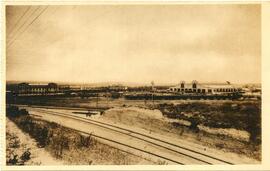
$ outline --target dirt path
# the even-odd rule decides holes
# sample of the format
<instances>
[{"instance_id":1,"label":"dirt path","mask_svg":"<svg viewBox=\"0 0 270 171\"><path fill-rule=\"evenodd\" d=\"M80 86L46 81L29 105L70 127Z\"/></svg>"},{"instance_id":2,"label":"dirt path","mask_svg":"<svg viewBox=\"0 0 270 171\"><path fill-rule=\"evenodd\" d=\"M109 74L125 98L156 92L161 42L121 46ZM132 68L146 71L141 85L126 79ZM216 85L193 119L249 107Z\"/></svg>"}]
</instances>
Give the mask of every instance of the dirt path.
<instances>
[{"instance_id":1,"label":"dirt path","mask_svg":"<svg viewBox=\"0 0 270 171\"><path fill-rule=\"evenodd\" d=\"M7 148L6 153L7 151L7 161L9 158L13 158L14 155L18 155L18 159L24 152L29 151L30 153L30 159L25 162L24 161L24 165L63 165L63 162L55 159L43 148L39 148L36 141L27 134L26 134L19 129L12 121L7 118L6 119L7 145L6 143ZM17 144L15 147L14 143L14 139L15 140ZM19 163L22 163L19 158Z\"/></svg>"}]
</instances>

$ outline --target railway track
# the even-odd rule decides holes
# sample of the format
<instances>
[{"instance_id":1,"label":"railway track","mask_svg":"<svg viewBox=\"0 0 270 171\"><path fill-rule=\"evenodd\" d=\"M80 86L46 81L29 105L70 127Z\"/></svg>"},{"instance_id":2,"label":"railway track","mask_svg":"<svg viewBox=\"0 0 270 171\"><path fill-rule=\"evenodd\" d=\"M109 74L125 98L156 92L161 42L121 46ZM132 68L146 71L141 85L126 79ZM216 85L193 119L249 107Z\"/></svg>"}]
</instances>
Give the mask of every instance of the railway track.
<instances>
[{"instance_id":1,"label":"railway track","mask_svg":"<svg viewBox=\"0 0 270 171\"><path fill-rule=\"evenodd\" d=\"M189 148L160 139L149 135L124 128L110 124L90 119L72 115L61 112L51 111L35 108L30 108L31 110L46 114L52 115L56 115L58 116L76 120L82 122L100 127L107 130L116 132L116 133L131 137L136 139L147 143L158 148L161 148L170 152L198 162L201 164L233 164L232 162L226 161L222 159L215 157L209 155ZM130 145L126 143L122 143L115 140L100 136L91 134L92 136L111 142L116 143L129 148L134 149L147 154L155 156L176 164L185 164L185 163L175 159L166 157L159 154L144 150ZM89 134L88 132L72 129L74 130L85 134Z\"/></svg>"}]
</instances>

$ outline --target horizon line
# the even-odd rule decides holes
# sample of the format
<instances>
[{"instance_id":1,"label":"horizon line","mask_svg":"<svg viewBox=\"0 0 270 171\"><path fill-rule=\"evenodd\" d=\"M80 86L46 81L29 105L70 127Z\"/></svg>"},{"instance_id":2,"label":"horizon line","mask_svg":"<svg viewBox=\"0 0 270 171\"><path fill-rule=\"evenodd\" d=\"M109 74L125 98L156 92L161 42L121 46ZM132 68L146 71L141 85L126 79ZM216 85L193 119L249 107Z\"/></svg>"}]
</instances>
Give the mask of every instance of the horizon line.
<instances>
[{"instance_id":1,"label":"horizon line","mask_svg":"<svg viewBox=\"0 0 270 171\"><path fill-rule=\"evenodd\" d=\"M11 82L19 82L23 83L24 82L29 83L33 82L44 83L51 83L68 84L85 84L83 85L92 84L127 84L144 85L151 85L151 81L142 83L143 82L137 82L119 81L112 81L94 82L83 82L77 81L79 82L61 81L47 81L47 80L42 81L36 80L38 81L28 80L6 80L6 83ZM202 84L227 84L227 81L221 82L223 81L201 81L195 80L198 82ZM180 84L181 81L185 81L186 84L193 82L191 81L187 82L184 80L182 80L178 82L169 82L165 83L163 82L159 83L155 81L154 81L156 85L171 85ZM260 82L246 82L236 83L229 81L232 84L263 84Z\"/></svg>"}]
</instances>

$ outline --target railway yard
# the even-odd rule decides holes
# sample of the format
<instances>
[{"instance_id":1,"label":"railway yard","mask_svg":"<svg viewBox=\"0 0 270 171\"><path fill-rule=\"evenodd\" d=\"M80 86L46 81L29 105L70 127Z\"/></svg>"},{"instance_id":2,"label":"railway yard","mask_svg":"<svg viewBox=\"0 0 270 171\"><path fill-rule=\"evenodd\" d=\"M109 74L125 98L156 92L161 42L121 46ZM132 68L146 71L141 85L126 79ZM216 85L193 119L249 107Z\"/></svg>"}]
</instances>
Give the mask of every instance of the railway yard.
<instances>
[{"instance_id":1,"label":"railway yard","mask_svg":"<svg viewBox=\"0 0 270 171\"><path fill-rule=\"evenodd\" d=\"M263 57L267 55L264 50L266 23L268 3L217 3L197 2L193 3L155 2L104 2L100 3L64 1L60 3L51 1L47 3L38 0L21 4L21 0L9 0L3 2L4 38L3 69L2 104L5 116L3 123L4 151L4 170L14 170L40 169L35 166L45 166L40 170L49 169L118 170L129 169L133 170L152 169L164 170L195 169L212 170L265 169L269 166L267 151L269 138L265 129L268 118L266 106L267 100L267 63Z\"/></svg>"},{"instance_id":2,"label":"railway yard","mask_svg":"<svg viewBox=\"0 0 270 171\"><path fill-rule=\"evenodd\" d=\"M176 164L184 165L195 164L227 164L231 165L238 164L258 164L261 160L261 99L255 93L247 96L242 88L212 88L205 86L197 86L192 89L173 87L169 89L139 88L134 90L124 88L111 90L107 88L82 90L69 89L64 93L56 84L50 83L48 88L43 85L44 90L28 84L23 83L22 86L7 95L7 115L9 119L8 123L13 122L26 134L33 138L37 143L37 148L43 148L61 163L74 164ZM15 154L9 152L7 163L20 163ZM45 93L53 87L55 92ZM75 162L70 158L77 158ZM26 151L28 155L32 152Z\"/></svg>"},{"instance_id":3,"label":"railway yard","mask_svg":"<svg viewBox=\"0 0 270 171\"><path fill-rule=\"evenodd\" d=\"M215 105L213 105L213 100L159 100L154 101L136 100L115 99L99 98L98 105L95 97L86 99L70 98L53 98L36 101L26 105L27 100L22 104L13 104L6 107L17 106L19 110L26 110L30 117L35 120L41 120L58 124L79 134L91 136L97 141L107 145L112 148L119 149L125 153L134 155L144 160L144 162L137 160L127 164L137 164L141 163L152 164L237 164L253 164L260 163L260 143L250 142L250 134L245 123L236 122L232 119L242 119L247 117L236 111L251 106L255 107L260 107L260 100L239 101L223 100L215 100ZM195 122L196 128L191 127ZM94 162L93 164L100 164L100 162ZM210 111L210 115L206 114ZM261 138L257 136L257 140Z\"/></svg>"}]
</instances>

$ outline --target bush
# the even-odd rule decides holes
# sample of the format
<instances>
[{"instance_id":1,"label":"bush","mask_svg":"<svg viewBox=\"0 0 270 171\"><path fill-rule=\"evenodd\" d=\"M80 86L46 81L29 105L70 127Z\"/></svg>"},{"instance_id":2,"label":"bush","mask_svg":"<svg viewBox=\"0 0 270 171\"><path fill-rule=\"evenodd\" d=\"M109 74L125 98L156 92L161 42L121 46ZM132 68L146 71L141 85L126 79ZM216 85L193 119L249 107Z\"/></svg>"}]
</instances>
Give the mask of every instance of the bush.
<instances>
[{"instance_id":1,"label":"bush","mask_svg":"<svg viewBox=\"0 0 270 171\"><path fill-rule=\"evenodd\" d=\"M43 126L36 126L34 132L34 136L37 141L39 146L41 147L45 147L47 143L48 139L48 133L49 131L47 127Z\"/></svg>"},{"instance_id":2,"label":"bush","mask_svg":"<svg viewBox=\"0 0 270 171\"><path fill-rule=\"evenodd\" d=\"M260 141L260 132L261 126L260 122L261 113L260 102L246 102L242 103L236 102L231 102L212 104L203 103L197 102L192 103L186 103L174 105L172 104L161 104L157 107L160 109L164 116L169 118L189 120L191 123L190 129L196 130L198 124L202 124L209 127L218 128L233 128L250 132L250 141ZM192 116L186 116L185 113L188 113Z\"/></svg>"},{"instance_id":3,"label":"bush","mask_svg":"<svg viewBox=\"0 0 270 171\"><path fill-rule=\"evenodd\" d=\"M87 148L91 146L92 144L93 146L93 140L91 136L86 136L80 135L80 140L78 146L81 147L87 147Z\"/></svg>"},{"instance_id":4,"label":"bush","mask_svg":"<svg viewBox=\"0 0 270 171\"><path fill-rule=\"evenodd\" d=\"M50 142L53 152L56 158L62 158L64 148L65 149L69 149L69 141L70 141L68 137L67 137L65 133L58 130L57 133L55 133Z\"/></svg>"},{"instance_id":5,"label":"bush","mask_svg":"<svg viewBox=\"0 0 270 171\"><path fill-rule=\"evenodd\" d=\"M21 155L20 159L24 162L28 161L29 160L30 160L31 153L28 148L27 151L26 151Z\"/></svg>"},{"instance_id":6,"label":"bush","mask_svg":"<svg viewBox=\"0 0 270 171\"><path fill-rule=\"evenodd\" d=\"M260 143L261 139L261 118L260 109L257 107L253 105L252 105L245 107L243 111L245 113L246 119L246 129L250 134L249 142L250 141L252 143Z\"/></svg>"},{"instance_id":7,"label":"bush","mask_svg":"<svg viewBox=\"0 0 270 171\"><path fill-rule=\"evenodd\" d=\"M19 148L20 146L20 141L18 137L14 134L11 134L7 132L6 136L7 138L8 140L9 138L9 142L8 146L12 148Z\"/></svg>"},{"instance_id":8,"label":"bush","mask_svg":"<svg viewBox=\"0 0 270 171\"><path fill-rule=\"evenodd\" d=\"M27 112L29 111L27 111L24 109L20 109L16 106L8 106L6 109L6 116L9 117L16 117L26 115L30 114Z\"/></svg>"},{"instance_id":9,"label":"bush","mask_svg":"<svg viewBox=\"0 0 270 171\"><path fill-rule=\"evenodd\" d=\"M19 161L18 160L18 155L13 155L9 158L11 159L8 159L7 164L8 165L18 165Z\"/></svg>"},{"instance_id":10,"label":"bush","mask_svg":"<svg viewBox=\"0 0 270 171\"><path fill-rule=\"evenodd\" d=\"M6 116L9 117L13 117L17 116L19 112L19 108L16 106L10 106L6 108Z\"/></svg>"},{"instance_id":11,"label":"bush","mask_svg":"<svg viewBox=\"0 0 270 171\"><path fill-rule=\"evenodd\" d=\"M198 117L196 116L192 117L191 116L188 120L191 124L189 127L190 129L196 132L200 131L199 130L198 126L200 123L200 121Z\"/></svg>"}]
</instances>

